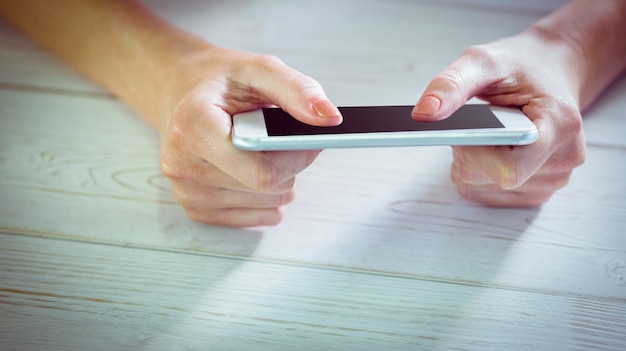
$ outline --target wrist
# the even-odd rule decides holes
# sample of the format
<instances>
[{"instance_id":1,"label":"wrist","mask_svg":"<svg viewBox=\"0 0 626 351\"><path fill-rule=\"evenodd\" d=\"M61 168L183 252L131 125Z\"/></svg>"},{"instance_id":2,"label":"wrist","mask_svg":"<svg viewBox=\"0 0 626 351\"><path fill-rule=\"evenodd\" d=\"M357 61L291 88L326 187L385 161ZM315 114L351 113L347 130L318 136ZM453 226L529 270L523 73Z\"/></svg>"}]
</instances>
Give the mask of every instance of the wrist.
<instances>
[{"instance_id":1,"label":"wrist","mask_svg":"<svg viewBox=\"0 0 626 351\"><path fill-rule=\"evenodd\" d=\"M546 46L546 52L560 51L565 54L561 61L572 69L570 78L575 79L581 109L587 108L603 90L609 84L626 69L626 43L622 36L626 29L626 1L616 0L605 0L601 2L584 0L575 0L554 13L538 21L528 28L527 32L544 42Z\"/></svg>"},{"instance_id":2,"label":"wrist","mask_svg":"<svg viewBox=\"0 0 626 351\"><path fill-rule=\"evenodd\" d=\"M136 84L125 84L120 87L119 96L123 100L151 125L158 129L162 126L186 91L200 79L200 72L193 72L195 65L194 61L196 56L213 49L211 45L200 38L176 28L171 27L159 31L158 38L150 42L146 42L141 50L143 56L134 58L138 66L138 71L131 75Z\"/></svg>"}]
</instances>

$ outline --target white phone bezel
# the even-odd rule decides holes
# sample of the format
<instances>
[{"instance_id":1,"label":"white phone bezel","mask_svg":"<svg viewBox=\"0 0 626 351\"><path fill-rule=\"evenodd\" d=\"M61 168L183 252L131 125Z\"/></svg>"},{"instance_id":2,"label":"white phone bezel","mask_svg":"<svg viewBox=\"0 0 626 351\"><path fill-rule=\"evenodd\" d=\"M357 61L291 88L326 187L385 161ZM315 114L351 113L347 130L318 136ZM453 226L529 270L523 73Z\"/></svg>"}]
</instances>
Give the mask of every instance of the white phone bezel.
<instances>
[{"instance_id":1,"label":"white phone bezel","mask_svg":"<svg viewBox=\"0 0 626 351\"><path fill-rule=\"evenodd\" d=\"M310 135L268 136L262 110L250 111L233 116L233 130L232 141L235 146L244 150L293 150L362 147L434 146L439 145L525 145L534 142L538 136L537 128L519 109L494 106L489 105L491 110L504 126L504 128L489 128L403 132L365 133L327 134Z\"/></svg>"}]
</instances>

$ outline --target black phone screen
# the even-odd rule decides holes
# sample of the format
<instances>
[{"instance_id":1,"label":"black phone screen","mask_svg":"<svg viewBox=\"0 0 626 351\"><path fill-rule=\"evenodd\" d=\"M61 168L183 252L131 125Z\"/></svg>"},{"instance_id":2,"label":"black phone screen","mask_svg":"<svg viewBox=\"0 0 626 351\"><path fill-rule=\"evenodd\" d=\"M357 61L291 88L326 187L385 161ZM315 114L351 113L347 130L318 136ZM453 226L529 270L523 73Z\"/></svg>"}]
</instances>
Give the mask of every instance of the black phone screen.
<instances>
[{"instance_id":1,"label":"black phone screen","mask_svg":"<svg viewBox=\"0 0 626 351\"><path fill-rule=\"evenodd\" d=\"M263 112L269 136L307 135L324 134L363 133L410 131L447 130L456 129L497 128L504 127L487 105L478 104L463 106L448 118L440 121L426 122L414 121L411 117L412 106L381 106L339 107L344 119L342 125L331 127L323 127L311 126L298 121L279 108L264 108Z\"/></svg>"}]
</instances>

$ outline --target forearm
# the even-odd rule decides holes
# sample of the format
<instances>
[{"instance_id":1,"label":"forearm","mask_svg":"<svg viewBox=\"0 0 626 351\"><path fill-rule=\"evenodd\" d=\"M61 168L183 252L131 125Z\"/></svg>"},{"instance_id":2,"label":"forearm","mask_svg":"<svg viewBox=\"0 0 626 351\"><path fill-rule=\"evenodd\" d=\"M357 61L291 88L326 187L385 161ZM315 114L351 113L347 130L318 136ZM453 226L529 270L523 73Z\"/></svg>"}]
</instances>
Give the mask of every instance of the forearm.
<instances>
[{"instance_id":1,"label":"forearm","mask_svg":"<svg viewBox=\"0 0 626 351\"><path fill-rule=\"evenodd\" d=\"M624 37L626 30L626 1L620 0L574 0L556 12L540 20L530 27L528 31L558 45L563 44L569 47L571 55L571 62L577 74L576 80L579 92L579 105L582 110L586 109L609 84L626 70L626 41Z\"/></svg>"},{"instance_id":2,"label":"forearm","mask_svg":"<svg viewBox=\"0 0 626 351\"><path fill-rule=\"evenodd\" d=\"M153 15L141 5L132 1L82 0L41 1L37 0L0 0L0 14L82 73L119 97L127 103L151 124L158 127L163 116L162 101L167 98L164 88L172 79L178 59L182 53L195 45L203 45L200 40L189 34L175 28Z\"/></svg>"}]
</instances>

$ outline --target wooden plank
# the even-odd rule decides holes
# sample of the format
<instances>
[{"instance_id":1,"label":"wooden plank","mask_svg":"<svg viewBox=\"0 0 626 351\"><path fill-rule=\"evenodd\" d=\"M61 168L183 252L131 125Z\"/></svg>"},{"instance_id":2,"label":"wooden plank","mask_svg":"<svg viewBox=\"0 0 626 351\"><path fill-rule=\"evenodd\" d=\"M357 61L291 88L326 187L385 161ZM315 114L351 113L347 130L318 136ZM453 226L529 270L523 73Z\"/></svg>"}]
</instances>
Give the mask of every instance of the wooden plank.
<instances>
[{"instance_id":1,"label":"wooden plank","mask_svg":"<svg viewBox=\"0 0 626 351\"><path fill-rule=\"evenodd\" d=\"M218 45L244 50L278 55L289 64L321 81L331 97L340 104L353 104L414 102L416 95L434 75L469 45L490 41L519 32L535 19L555 7L563 1L537 1L520 5L513 1L507 2L484 0L467 3L455 1L442 2L372 1L326 1L314 2L270 2L264 1L236 2L230 1L173 3L165 1L146 1L148 5L167 20L197 34ZM12 64L0 66L0 81L11 84L96 92L102 91L75 73L4 23L0 22L0 62Z\"/></svg>"},{"instance_id":2,"label":"wooden plank","mask_svg":"<svg viewBox=\"0 0 626 351\"><path fill-rule=\"evenodd\" d=\"M195 255L0 234L0 342L5 350L170 350L175 349L198 350L292 350L347 349L370 350L442 349L475 350L582 349L621 350L625 347L626 303L623 299L586 298L514 291L426 281L384 274L374 275L342 270L224 258L211 255Z\"/></svg>"},{"instance_id":3,"label":"wooden plank","mask_svg":"<svg viewBox=\"0 0 626 351\"><path fill-rule=\"evenodd\" d=\"M66 65L58 59L47 52L39 45L30 40L26 36L9 25L0 17L0 88L29 89L38 88L42 90L57 93L82 94L108 96L110 95Z\"/></svg>"},{"instance_id":4,"label":"wooden plank","mask_svg":"<svg viewBox=\"0 0 626 351\"><path fill-rule=\"evenodd\" d=\"M541 209L491 210L460 200L447 178L450 155L448 148L328 150L298 179L299 195L280 227L243 230L218 228L192 223L174 201L167 181L158 174L158 134L142 123L128 109L14 31L0 24L0 228L29 236L0 234L0 342L3 350L194 349L375 349L586 349L623 350L626 345L626 238L624 165L623 112L626 78L619 81L588 114L585 124L589 146L588 162L575 172L571 184ZM176 22L226 46L276 54L293 66L319 79L337 103L412 103L424 84L467 45L516 32L545 10L533 3L500 2L494 11L488 0L460 3L452 1L333 3L334 12L320 22L320 3L212 2L210 10L200 1L172 7L170 2L149 2ZM443 18L454 19L449 26L440 26ZM344 15L355 10L359 16Z\"/></svg>"},{"instance_id":5,"label":"wooden plank","mask_svg":"<svg viewBox=\"0 0 626 351\"><path fill-rule=\"evenodd\" d=\"M311 3L294 2L290 3L254 1L244 3L228 1L207 3L197 2L174 3L154 0L146 3L165 18L178 25L223 46L278 55L289 64L318 79L335 102L344 105L390 104L413 104L429 80L456 57L466 47L472 44L486 42L516 33L540 16L560 6L563 0L523 2L486 0L466 1L374 1ZM42 89L47 92L109 96L108 94L76 73L11 27L0 20L0 87L18 89ZM609 96L588 113L585 128L590 131L588 139L591 143L626 145L626 141L623 137L621 112L624 108L623 104L617 103L626 92L626 79L621 79L609 92ZM325 21L319 21L321 10Z\"/></svg>"},{"instance_id":6,"label":"wooden plank","mask_svg":"<svg viewBox=\"0 0 626 351\"><path fill-rule=\"evenodd\" d=\"M504 287L583 296L624 297L624 285L606 273L609 265L626 257L625 184L620 180L626 165L613 160L625 158L623 148L590 147L589 161L575 173L571 183L541 209L491 209L461 200L448 179L450 152L445 148L326 150L314 165L301 175L298 182L298 200L288 208L286 221L278 227L241 230L210 227L190 221L174 200L166 180L159 175L157 135L117 101L9 91L0 91L0 114L4 120L0 128L0 228L8 231L140 247L161 248L327 266L404 275L439 281L456 281L468 284Z\"/></svg>"}]
</instances>

